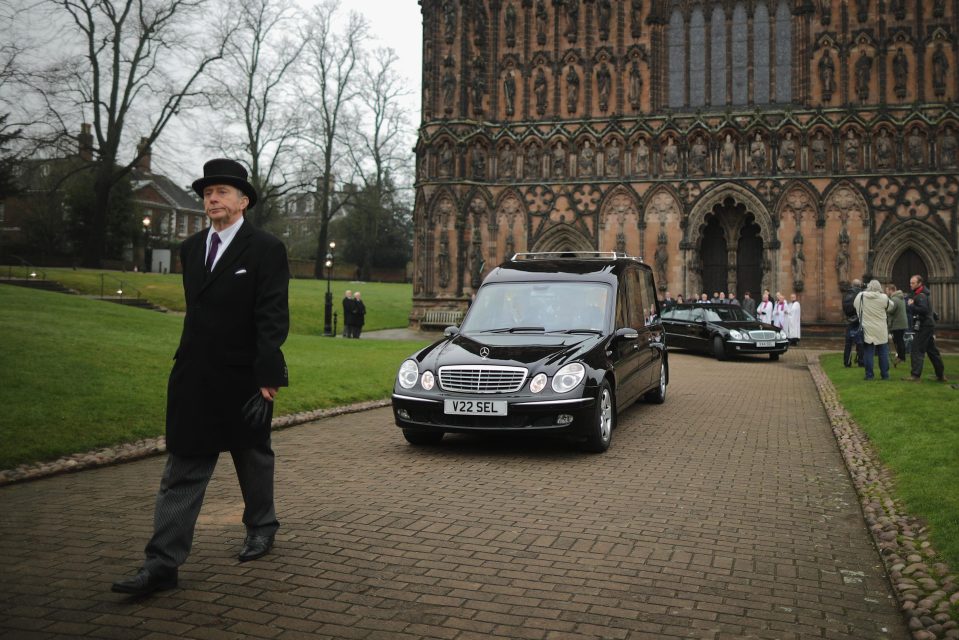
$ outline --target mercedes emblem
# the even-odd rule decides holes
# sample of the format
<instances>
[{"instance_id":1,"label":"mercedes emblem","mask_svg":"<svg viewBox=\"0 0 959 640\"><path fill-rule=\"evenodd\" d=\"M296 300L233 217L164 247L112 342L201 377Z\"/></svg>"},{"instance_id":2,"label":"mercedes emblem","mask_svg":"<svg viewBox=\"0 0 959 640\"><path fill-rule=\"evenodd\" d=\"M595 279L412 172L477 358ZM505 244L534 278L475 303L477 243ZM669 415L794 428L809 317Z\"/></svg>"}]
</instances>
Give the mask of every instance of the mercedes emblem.
<instances>
[{"instance_id":1,"label":"mercedes emblem","mask_svg":"<svg viewBox=\"0 0 959 640\"><path fill-rule=\"evenodd\" d=\"M483 348L482 346L479 352L480 356L484 359L488 357L490 352L489 348L484 346Z\"/></svg>"}]
</instances>

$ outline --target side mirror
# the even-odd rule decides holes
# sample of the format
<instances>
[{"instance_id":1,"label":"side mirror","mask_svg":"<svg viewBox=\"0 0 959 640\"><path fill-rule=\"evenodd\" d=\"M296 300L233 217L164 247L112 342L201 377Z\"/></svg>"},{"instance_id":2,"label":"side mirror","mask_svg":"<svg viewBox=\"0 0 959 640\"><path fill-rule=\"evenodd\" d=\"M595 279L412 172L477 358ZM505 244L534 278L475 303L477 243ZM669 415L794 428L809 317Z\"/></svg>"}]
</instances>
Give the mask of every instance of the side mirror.
<instances>
[{"instance_id":1,"label":"side mirror","mask_svg":"<svg viewBox=\"0 0 959 640\"><path fill-rule=\"evenodd\" d=\"M629 327L625 327L616 330L613 335L614 339L635 340L639 338L639 333L634 329Z\"/></svg>"},{"instance_id":2,"label":"side mirror","mask_svg":"<svg viewBox=\"0 0 959 640\"><path fill-rule=\"evenodd\" d=\"M449 326L444 329L444 336L448 338L453 337L459 334L461 332L457 326Z\"/></svg>"}]
</instances>

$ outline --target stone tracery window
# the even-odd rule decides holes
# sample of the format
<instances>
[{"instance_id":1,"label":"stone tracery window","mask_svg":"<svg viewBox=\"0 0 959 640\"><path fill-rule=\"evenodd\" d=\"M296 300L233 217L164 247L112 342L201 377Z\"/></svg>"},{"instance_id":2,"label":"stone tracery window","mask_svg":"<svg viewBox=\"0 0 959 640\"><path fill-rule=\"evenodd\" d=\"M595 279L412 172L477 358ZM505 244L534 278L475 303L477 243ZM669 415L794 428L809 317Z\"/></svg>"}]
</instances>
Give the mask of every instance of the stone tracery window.
<instances>
[{"instance_id":1,"label":"stone tracery window","mask_svg":"<svg viewBox=\"0 0 959 640\"><path fill-rule=\"evenodd\" d=\"M757 104L765 104L770 102L770 24L768 11L765 2L758 2L754 10L753 23L753 64L754 68L753 87L753 101Z\"/></svg>"},{"instance_id":2,"label":"stone tracery window","mask_svg":"<svg viewBox=\"0 0 959 640\"><path fill-rule=\"evenodd\" d=\"M704 105L706 97L705 91L706 65L705 55L706 45L706 38L705 23L702 8L696 5L692 12L689 31L690 43L690 55L689 72L690 76L689 103L691 107L698 107Z\"/></svg>"},{"instance_id":3,"label":"stone tracery window","mask_svg":"<svg viewBox=\"0 0 959 640\"><path fill-rule=\"evenodd\" d=\"M667 39L669 54L668 85L668 106L682 108L685 102L685 73L686 69L685 56L685 21L680 8L676 7L673 11L669 22Z\"/></svg>"},{"instance_id":4,"label":"stone tracery window","mask_svg":"<svg viewBox=\"0 0 959 640\"><path fill-rule=\"evenodd\" d=\"M788 0L779 0L775 15L775 53L776 57L775 68L776 87L775 94L775 100L779 103L787 103L792 101L792 32L791 13Z\"/></svg>"}]
</instances>

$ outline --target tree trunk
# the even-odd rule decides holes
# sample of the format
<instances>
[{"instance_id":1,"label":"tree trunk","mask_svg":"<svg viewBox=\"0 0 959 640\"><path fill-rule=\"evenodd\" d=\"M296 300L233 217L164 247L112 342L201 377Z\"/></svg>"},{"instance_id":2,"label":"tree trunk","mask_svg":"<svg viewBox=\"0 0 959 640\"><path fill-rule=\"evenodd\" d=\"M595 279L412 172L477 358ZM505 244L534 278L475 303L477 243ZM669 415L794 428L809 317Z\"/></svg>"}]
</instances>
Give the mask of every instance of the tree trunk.
<instances>
[{"instance_id":1,"label":"tree trunk","mask_svg":"<svg viewBox=\"0 0 959 640\"><path fill-rule=\"evenodd\" d=\"M89 268L101 268L106 241L107 221L113 184L112 177L112 163L103 162L98 169L94 183L94 207L87 225L81 261L82 266Z\"/></svg>"}]
</instances>

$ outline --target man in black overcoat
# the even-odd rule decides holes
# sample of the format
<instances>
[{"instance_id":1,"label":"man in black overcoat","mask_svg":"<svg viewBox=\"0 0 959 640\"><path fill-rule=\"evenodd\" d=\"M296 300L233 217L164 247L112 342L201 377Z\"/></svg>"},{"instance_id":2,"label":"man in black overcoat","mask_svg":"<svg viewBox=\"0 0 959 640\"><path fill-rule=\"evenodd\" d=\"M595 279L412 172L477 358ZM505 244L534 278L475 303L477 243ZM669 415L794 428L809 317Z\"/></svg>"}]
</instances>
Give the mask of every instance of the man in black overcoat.
<instances>
[{"instance_id":1,"label":"man in black overcoat","mask_svg":"<svg viewBox=\"0 0 959 640\"><path fill-rule=\"evenodd\" d=\"M201 196L211 226L185 240L180 250L186 306L183 330L168 384L166 439L168 456L155 506L153 534L146 547L144 565L134 577L114 583L111 590L140 596L177 586L178 567L187 559L205 491L221 451L231 452L245 504L243 519L247 534L238 558L241 562L257 559L270 552L278 525L273 501L274 454L271 448L269 418L278 388L288 385L287 369L281 349L289 330L288 288L290 276L285 245L243 219L245 211L256 203L257 193L247 180L247 171L236 161L215 158L204 165L204 177L193 182L194 191ZM267 417L254 426L244 419L243 406L257 395L268 403Z\"/></svg>"},{"instance_id":2,"label":"man in black overcoat","mask_svg":"<svg viewBox=\"0 0 959 640\"><path fill-rule=\"evenodd\" d=\"M361 292L357 291L354 294L354 298L352 308L352 337L355 339L359 339L365 322L366 308L361 298Z\"/></svg>"},{"instance_id":3,"label":"man in black overcoat","mask_svg":"<svg viewBox=\"0 0 959 640\"><path fill-rule=\"evenodd\" d=\"M352 338L352 325L353 303L354 302L351 290L346 290L342 301L343 315L343 325L344 327L343 338Z\"/></svg>"}]
</instances>

